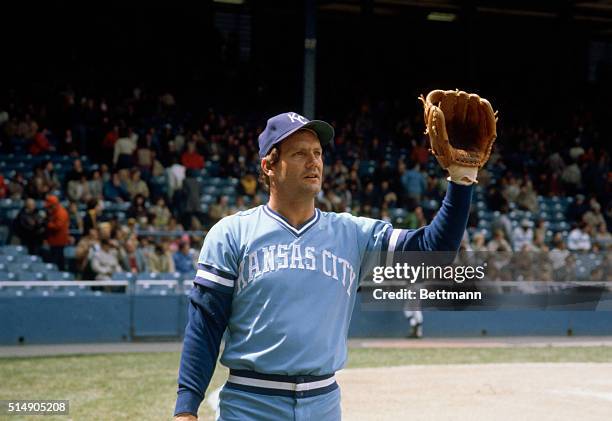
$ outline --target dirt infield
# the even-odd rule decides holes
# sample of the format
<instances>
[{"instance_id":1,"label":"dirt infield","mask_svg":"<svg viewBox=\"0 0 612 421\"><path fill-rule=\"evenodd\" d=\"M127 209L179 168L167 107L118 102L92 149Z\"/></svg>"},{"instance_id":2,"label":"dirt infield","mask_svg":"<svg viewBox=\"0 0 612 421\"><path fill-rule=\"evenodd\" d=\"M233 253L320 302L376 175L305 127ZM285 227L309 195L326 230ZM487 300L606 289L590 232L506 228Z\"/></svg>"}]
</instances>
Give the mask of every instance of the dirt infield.
<instances>
[{"instance_id":1,"label":"dirt infield","mask_svg":"<svg viewBox=\"0 0 612 421\"><path fill-rule=\"evenodd\" d=\"M367 338L359 339L349 339L349 346L352 348L393 348L412 349L435 348L495 348L532 347L536 348L547 347L587 347L612 346L612 337L606 336L588 336L560 337L552 336L548 337L530 336L515 337L462 338L428 338L416 340L396 339L387 338L381 339L371 339Z\"/></svg>"},{"instance_id":2,"label":"dirt infield","mask_svg":"<svg viewBox=\"0 0 612 421\"><path fill-rule=\"evenodd\" d=\"M397 420L557 420L610 420L612 412L612 363L523 363L517 364L437 365L346 369L336 374L342 389L343 419L352 421Z\"/></svg>"}]
</instances>

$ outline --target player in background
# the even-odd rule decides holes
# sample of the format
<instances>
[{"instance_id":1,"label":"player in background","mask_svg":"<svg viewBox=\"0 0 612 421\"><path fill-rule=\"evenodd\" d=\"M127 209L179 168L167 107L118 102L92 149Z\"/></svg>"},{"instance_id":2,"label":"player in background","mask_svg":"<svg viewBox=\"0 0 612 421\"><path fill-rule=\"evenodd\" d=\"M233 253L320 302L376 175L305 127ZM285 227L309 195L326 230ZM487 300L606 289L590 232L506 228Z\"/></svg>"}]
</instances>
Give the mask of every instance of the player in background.
<instances>
[{"instance_id":1,"label":"player in background","mask_svg":"<svg viewBox=\"0 0 612 421\"><path fill-rule=\"evenodd\" d=\"M220 394L219 420L337 420L341 418L339 389L333 374L346 363L348 327L360 278L364 273L364 260L367 252L420 251L457 251L466 226L477 168L451 168L447 194L439 211L430 225L416 230L394 229L388 222L342 214L322 212L315 208L315 198L322 185L324 148L333 141L334 131L330 124L317 120L311 121L290 111L270 118L259 138L259 152L262 176L271 193L267 204L224 218L212 227L205 239L199 258L198 270L189 299L189 321L186 328L178 379L178 394L175 410L175 420L194 421L214 370L223 333L229 330L220 362L230 368L230 375Z\"/></svg>"}]
</instances>

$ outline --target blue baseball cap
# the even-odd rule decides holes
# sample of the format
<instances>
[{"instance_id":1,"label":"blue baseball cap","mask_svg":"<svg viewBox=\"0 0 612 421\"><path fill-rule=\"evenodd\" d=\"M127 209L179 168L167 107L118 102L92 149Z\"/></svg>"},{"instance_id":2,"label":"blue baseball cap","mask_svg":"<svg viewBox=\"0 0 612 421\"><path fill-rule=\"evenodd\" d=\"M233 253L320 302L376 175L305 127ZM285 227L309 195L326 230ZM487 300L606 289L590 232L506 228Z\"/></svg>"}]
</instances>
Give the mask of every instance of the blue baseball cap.
<instances>
[{"instance_id":1,"label":"blue baseball cap","mask_svg":"<svg viewBox=\"0 0 612 421\"><path fill-rule=\"evenodd\" d=\"M334 129L329 123L319 120L310 120L294 112L286 112L275 116L269 119L264 130L260 135L258 139L259 145L259 157L262 158L268 154L272 147L300 129L309 129L315 132L322 146L331 143L334 137Z\"/></svg>"}]
</instances>

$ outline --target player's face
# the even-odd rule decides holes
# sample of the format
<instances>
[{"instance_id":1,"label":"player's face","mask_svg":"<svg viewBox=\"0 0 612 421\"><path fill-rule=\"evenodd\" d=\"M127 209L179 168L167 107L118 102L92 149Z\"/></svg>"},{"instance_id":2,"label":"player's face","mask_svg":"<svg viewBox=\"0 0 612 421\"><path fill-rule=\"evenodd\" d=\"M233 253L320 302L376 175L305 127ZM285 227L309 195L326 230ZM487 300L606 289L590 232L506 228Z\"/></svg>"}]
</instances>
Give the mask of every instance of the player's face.
<instances>
[{"instance_id":1,"label":"player's face","mask_svg":"<svg viewBox=\"0 0 612 421\"><path fill-rule=\"evenodd\" d=\"M276 180L277 188L281 191L315 196L321 189L323 166L322 148L318 137L312 132L308 130L300 130L283 141L281 150L280 159L276 166Z\"/></svg>"}]
</instances>

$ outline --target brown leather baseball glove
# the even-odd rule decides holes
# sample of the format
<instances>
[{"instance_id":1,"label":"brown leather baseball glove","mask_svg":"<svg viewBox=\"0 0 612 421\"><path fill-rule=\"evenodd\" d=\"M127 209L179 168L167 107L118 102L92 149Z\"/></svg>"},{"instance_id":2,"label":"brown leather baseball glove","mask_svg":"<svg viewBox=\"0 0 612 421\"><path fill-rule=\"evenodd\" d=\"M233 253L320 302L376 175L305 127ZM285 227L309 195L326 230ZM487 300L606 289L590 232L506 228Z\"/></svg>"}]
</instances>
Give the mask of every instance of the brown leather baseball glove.
<instances>
[{"instance_id":1,"label":"brown leather baseball glove","mask_svg":"<svg viewBox=\"0 0 612 421\"><path fill-rule=\"evenodd\" d=\"M449 169L453 167L474 167L474 173L479 168L483 167L489 158L493 144L497 136L496 127L497 117L489 101L476 95L457 90L434 90L429 93L426 98L421 95L420 99L423 103L426 132L429 136L432 152L444 169Z\"/></svg>"}]
</instances>

